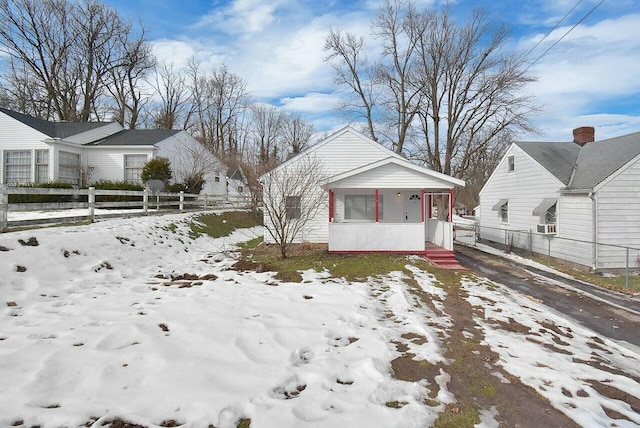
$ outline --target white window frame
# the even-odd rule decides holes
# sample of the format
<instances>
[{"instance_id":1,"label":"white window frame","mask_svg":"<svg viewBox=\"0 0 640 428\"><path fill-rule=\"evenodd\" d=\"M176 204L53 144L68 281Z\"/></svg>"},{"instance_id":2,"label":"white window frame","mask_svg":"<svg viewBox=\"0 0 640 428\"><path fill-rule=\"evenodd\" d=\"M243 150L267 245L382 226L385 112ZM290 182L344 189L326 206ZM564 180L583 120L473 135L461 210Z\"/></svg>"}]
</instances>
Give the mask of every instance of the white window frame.
<instances>
[{"instance_id":1,"label":"white window frame","mask_svg":"<svg viewBox=\"0 0 640 428\"><path fill-rule=\"evenodd\" d=\"M544 223L547 224L556 224L557 222L557 202L550 207L549 207L545 213L544 218Z\"/></svg>"},{"instance_id":2,"label":"white window frame","mask_svg":"<svg viewBox=\"0 0 640 428\"><path fill-rule=\"evenodd\" d=\"M375 205L375 194L348 194L344 196L344 220L347 222L376 222ZM384 211L383 208L383 194L378 194L378 219L379 221L383 220ZM353 204L359 204L360 208L364 208L364 212L360 212L361 215L353 215L358 213L358 207Z\"/></svg>"},{"instance_id":3,"label":"white window frame","mask_svg":"<svg viewBox=\"0 0 640 428\"><path fill-rule=\"evenodd\" d=\"M63 151L58 151L58 181L79 185L80 179L81 155L78 153Z\"/></svg>"},{"instance_id":4,"label":"white window frame","mask_svg":"<svg viewBox=\"0 0 640 428\"><path fill-rule=\"evenodd\" d=\"M141 174L145 164L148 162L148 156L145 154L141 154L139 153L135 154L124 154L123 163L123 177L124 181L133 183L142 184ZM138 160L138 162L130 165L129 161L134 159ZM139 163L144 157L144 161L140 164Z\"/></svg>"},{"instance_id":5,"label":"white window frame","mask_svg":"<svg viewBox=\"0 0 640 428\"><path fill-rule=\"evenodd\" d=\"M508 224L509 222L509 202L507 201L501 206L499 211L502 225L503 224Z\"/></svg>"},{"instance_id":6,"label":"white window frame","mask_svg":"<svg viewBox=\"0 0 640 428\"><path fill-rule=\"evenodd\" d=\"M49 161L50 157L50 153L49 149L35 149L35 165L34 169L35 175L35 183L46 183L50 181L50 163Z\"/></svg>"},{"instance_id":7,"label":"white window frame","mask_svg":"<svg viewBox=\"0 0 640 428\"><path fill-rule=\"evenodd\" d=\"M33 155L32 150L4 150L2 158L3 165L4 183L9 185L18 184L26 184L32 182L32 160ZM21 163L15 163L9 164L9 158L13 155L21 156L19 154L23 155L20 159ZM9 173L14 173L13 168L22 170L17 174L18 178L9 177ZM28 159L28 163L24 162Z\"/></svg>"}]
</instances>

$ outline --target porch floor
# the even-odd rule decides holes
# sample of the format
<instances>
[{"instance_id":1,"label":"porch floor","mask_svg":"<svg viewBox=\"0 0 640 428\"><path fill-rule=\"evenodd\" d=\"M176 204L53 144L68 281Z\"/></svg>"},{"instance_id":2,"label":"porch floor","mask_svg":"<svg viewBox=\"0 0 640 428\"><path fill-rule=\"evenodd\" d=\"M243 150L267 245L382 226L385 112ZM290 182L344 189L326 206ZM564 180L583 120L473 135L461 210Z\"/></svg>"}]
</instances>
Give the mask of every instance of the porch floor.
<instances>
[{"instance_id":1,"label":"porch floor","mask_svg":"<svg viewBox=\"0 0 640 428\"><path fill-rule=\"evenodd\" d=\"M439 268L455 270L468 270L468 269L460 265L457 259L456 259L454 251L447 250L437 245L427 241L426 245L425 258Z\"/></svg>"}]
</instances>

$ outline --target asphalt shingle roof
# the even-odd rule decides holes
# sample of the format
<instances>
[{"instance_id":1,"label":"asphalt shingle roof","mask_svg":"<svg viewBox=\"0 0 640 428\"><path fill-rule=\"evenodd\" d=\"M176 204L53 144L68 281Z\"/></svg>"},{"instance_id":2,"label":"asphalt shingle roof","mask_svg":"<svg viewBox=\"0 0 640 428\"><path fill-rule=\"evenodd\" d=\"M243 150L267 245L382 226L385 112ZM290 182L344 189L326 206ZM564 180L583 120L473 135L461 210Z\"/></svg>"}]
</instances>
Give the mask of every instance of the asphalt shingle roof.
<instances>
[{"instance_id":1,"label":"asphalt shingle roof","mask_svg":"<svg viewBox=\"0 0 640 428\"><path fill-rule=\"evenodd\" d=\"M0 112L5 114L46 135L53 138L59 138L63 139L84 132L101 127L114 122L52 122L27 115L3 108L0 108Z\"/></svg>"},{"instance_id":2,"label":"asphalt shingle roof","mask_svg":"<svg viewBox=\"0 0 640 428\"><path fill-rule=\"evenodd\" d=\"M87 144L93 146L146 146L153 145L170 137L182 131L178 130L154 129L150 130L146 129L144 130L123 130L100 140Z\"/></svg>"},{"instance_id":3,"label":"asphalt shingle roof","mask_svg":"<svg viewBox=\"0 0 640 428\"><path fill-rule=\"evenodd\" d=\"M555 176L570 189L592 189L631 160L640 155L640 132L619 137L588 143L583 146L570 142L517 142L518 146L538 162L542 166Z\"/></svg>"}]
</instances>

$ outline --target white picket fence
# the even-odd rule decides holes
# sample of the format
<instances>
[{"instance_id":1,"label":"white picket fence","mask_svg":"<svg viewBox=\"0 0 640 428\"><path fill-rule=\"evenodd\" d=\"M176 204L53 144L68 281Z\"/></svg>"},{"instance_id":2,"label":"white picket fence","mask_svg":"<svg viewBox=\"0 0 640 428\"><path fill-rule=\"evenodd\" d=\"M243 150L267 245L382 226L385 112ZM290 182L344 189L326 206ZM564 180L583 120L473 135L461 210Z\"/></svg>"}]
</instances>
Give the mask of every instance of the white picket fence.
<instances>
[{"instance_id":1,"label":"white picket fence","mask_svg":"<svg viewBox=\"0 0 640 428\"><path fill-rule=\"evenodd\" d=\"M226 207L244 208L247 204L247 198L238 196L218 195L200 195L196 194L160 192L154 193L147 189L143 191L109 190L99 190L92 187L85 189L66 189L44 188L14 187L0 184L0 232L5 232L11 227L18 227L52 223L88 221L92 222L97 218L120 217L136 215L145 215L168 212L177 210L182 212L186 209L206 209ZM9 195L50 195L71 196L72 202L38 203L9 203ZM50 216L39 218L16 220L9 220L9 211L13 212L38 211L51 212ZM77 209L86 210L86 214L73 216L61 215L66 210ZM96 208L108 210L125 209L130 212L109 213L96 215ZM126 196L134 200L128 201L107 201L103 199L114 196Z\"/></svg>"}]
</instances>

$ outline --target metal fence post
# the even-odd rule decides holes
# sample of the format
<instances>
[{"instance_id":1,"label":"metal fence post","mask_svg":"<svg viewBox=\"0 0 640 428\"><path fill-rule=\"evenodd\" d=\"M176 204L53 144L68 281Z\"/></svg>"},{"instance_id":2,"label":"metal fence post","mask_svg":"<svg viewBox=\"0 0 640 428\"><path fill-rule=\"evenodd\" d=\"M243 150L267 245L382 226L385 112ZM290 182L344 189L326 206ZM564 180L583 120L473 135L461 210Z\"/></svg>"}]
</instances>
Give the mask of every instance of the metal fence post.
<instances>
[{"instance_id":1,"label":"metal fence post","mask_svg":"<svg viewBox=\"0 0 640 428\"><path fill-rule=\"evenodd\" d=\"M528 235L529 253L529 257L532 257L533 253L532 249L533 243L533 233L531 229L528 230Z\"/></svg>"},{"instance_id":2,"label":"metal fence post","mask_svg":"<svg viewBox=\"0 0 640 428\"><path fill-rule=\"evenodd\" d=\"M184 211L184 199L185 201L184 195L184 191L180 191L180 198L179 211L182 212Z\"/></svg>"},{"instance_id":3,"label":"metal fence post","mask_svg":"<svg viewBox=\"0 0 640 428\"><path fill-rule=\"evenodd\" d=\"M8 203L8 185L0 185L0 232L6 232L8 227L8 212L9 208Z\"/></svg>"},{"instance_id":4,"label":"metal fence post","mask_svg":"<svg viewBox=\"0 0 640 428\"><path fill-rule=\"evenodd\" d=\"M149 199L149 190L145 188L144 190L143 197L143 211L145 215L148 215Z\"/></svg>"},{"instance_id":5,"label":"metal fence post","mask_svg":"<svg viewBox=\"0 0 640 428\"><path fill-rule=\"evenodd\" d=\"M89 220L92 224L94 222L95 208L95 187L89 187L88 190L88 214Z\"/></svg>"},{"instance_id":6,"label":"metal fence post","mask_svg":"<svg viewBox=\"0 0 640 428\"><path fill-rule=\"evenodd\" d=\"M626 247L626 259L625 278L625 289L628 289L629 287L629 247Z\"/></svg>"},{"instance_id":7,"label":"metal fence post","mask_svg":"<svg viewBox=\"0 0 640 428\"><path fill-rule=\"evenodd\" d=\"M207 207L208 197L206 193L204 196L204 208L206 211Z\"/></svg>"},{"instance_id":8,"label":"metal fence post","mask_svg":"<svg viewBox=\"0 0 640 428\"><path fill-rule=\"evenodd\" d=\"M547 265L550 266L550 262L551 244L551 239L549 236L548 241L548 250L547 261Z\"/></svg>"}]
</instances>

